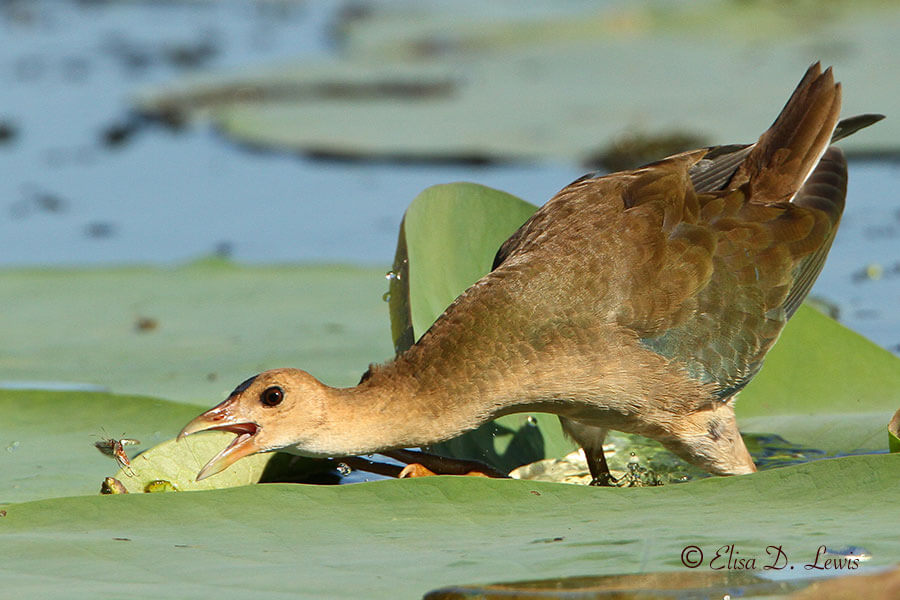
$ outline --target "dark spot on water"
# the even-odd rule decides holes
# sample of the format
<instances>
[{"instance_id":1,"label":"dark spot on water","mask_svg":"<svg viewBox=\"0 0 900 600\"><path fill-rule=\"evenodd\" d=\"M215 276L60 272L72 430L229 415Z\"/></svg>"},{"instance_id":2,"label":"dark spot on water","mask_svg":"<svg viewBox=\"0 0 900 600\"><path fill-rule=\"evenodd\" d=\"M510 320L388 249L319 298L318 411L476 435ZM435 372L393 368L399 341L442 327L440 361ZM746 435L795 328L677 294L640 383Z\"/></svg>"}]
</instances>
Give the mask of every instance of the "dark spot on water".
<instances>
[{"instance_id":1,"label":"dark spot on water","mask_svg":"<svg viewBox=\"0 0 900 600\"><path fill-rule=\"evenodd\" d=\"M119 537L114 537L113 540L118 541L133 541L129 538Z\"/></svg>"},{"instance_id":2,"label":"dark spot on water","mask_svg":"<svg viewBox=\"0 0 900 600\"><path fill-rule=\"evenodd\" d=\"M115 228L113 224L106 222L92 222L85 226L84 232L87 237L95 239L105 239L113 237L115 232Z\"/></svg>"},{"instance_id":3,"label":"dark spot on water","mask_svg":"<svg viewBox=\"0 0 900 600\"><path fill-rule=\"evenodd\" d=\"M131 139L138 129L137 124L132 120L127 122L117 123L107 126L100 134L101 143L108 148L115 148L123 145Z\"/></svg>"},{"instance_id":4,"label":"dark spot on water","mask_svg":"<svg viewBox=\"0 0 900 600\"><path fill-rule=\"evenodd\" d=\"M34 194L32 198L32 202L37 209L43 212L52 213L63 213L66 207L66 202L59 196L51 192L40 192Z\"/></svg>"},{"instance_id":5,"label":"dark spot on water","mask_svg":"<svg viewBox=\"0 0 900 600\"><path fill-rule=\"evenodd\" d=\"M207 374L206 379L211 382L217 380L217 374L213 372Z\"/></svg>"},{"instance_id":6,"label":"dark spot on water","mask_svg":"<svg viewBox=\"0 0 900 600\"><path fill-rule=\"evenodd\" d=\"M556 536L558 537L536 539L531 542L532 544L541 543L552 543L557 542L564 541L564 537L560 536Z\"/></svg>"},{"instance_id":7,"label":"dark spot on water","mask_svg":"<svg viewBox=\"0 0 900 600\"><path fill-rule=\"evenodd\" d=\"M234 248L234 244L229 241L221 241L216 243L214 247L213 253L215 257L223 259L229 259L233 256Z\"/></svg>"},{"instance_id":8,"label":"dark spot on water","mask_svg":"<svg viewBox=\"0 0 900 600\"><path fill-rule=\"evenodd\" d=\"M23 198L9 205L10 215L13 218L25 218L36 212L53 213L61 213L65 211L66 207L66 202L58 195L52 192L36 189L29 184L25 184L23 192Z\"/></svg>"},{"instance_id":9,"label":"dark spot on water","mask_svg":"<svg viewBox=\"0 0 900 600\"><path fill-rule=\"evenodd\" d=\"M173 66L184 69L195 69L206 65L210 62L219 54L220 49L217 37L208 31L197 41L175 44L163 49L162 54L167 63Z\"/></svg>"},{"instance_id":10,"label":"dark spot on water","mask_svg":"<svg viewBox=\"0 0 900 600\"><path fill-rule=\"evenodd\" d=\"M119 63L120 67L128 73L132 74L143 71L150 67L153 61L152 55L148 50L141 46L118 36L114 36L106 40L102 45L102 49L115 60Z\"/></svg>"},{"instance_id":11,"label":"dark spot on water","mask_svg":"<svg viewBox=\"0 0 900 600\"><path fill-rule=\"evenodd\" d=\"M18 135L18 129L12 121L7 119L0 119L0 144L5 144L12 143Z\"/></svg>"}]
</instances>

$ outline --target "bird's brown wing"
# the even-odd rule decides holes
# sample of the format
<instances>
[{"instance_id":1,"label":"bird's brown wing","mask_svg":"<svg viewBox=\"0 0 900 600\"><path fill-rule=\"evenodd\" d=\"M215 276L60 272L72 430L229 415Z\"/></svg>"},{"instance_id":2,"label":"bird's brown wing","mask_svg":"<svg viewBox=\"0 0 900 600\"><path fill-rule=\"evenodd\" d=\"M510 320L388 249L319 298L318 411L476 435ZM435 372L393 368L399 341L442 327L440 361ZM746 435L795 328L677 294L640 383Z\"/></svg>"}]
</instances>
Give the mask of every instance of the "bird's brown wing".
<instances>
[{"instance_id":1,"label":"bird's brown wing","mask_svg":"<svg viewBox=\"0 0 900 600\"><path fill-rule=\"evenodd\" d=\"M761 203L753 202L747 185L736 190L698 195L699 215L695 222L688 218L672 227L666 244L664 264L653 286L649 286L641 302L632 305L636 310L627 325L640 332L643 345L668 358L681 362L695 378L716 384L720 398L728 398L742 388L761 367L763 359L787 321L805 297L819 273L834 236L843 207L847 179L846 164L839 150L830 149L792 202ZM691 275L710 273L699 287L692 281ZM667 306L666 298L674 298L674 310Z\"/></svg>"},{"instance_id":2,"label":"bird's brown wing","mask_svg":"<svg viewBox=\"0 0 900 600\"><path fill-rule=\"evenodd\" d=\"M737 189L696 195L691 184L690 166L702 158L704 150L682 155L633 172L575 183L558 194L512 237L502 266L505 270L553 264L554 276L545 278L541 293L522 301L531 305L545 303L540 314L552 314L564 307L578 315L593 314L595 319L618 324L635 332L644 346L683 366L694 379L715 384L719 398L728 398L745 385L761 367L762 360L818 275L838 225L846 191L846 164L839 150L830 148L792 202L755 201L749 183ZM549 290L556 283L566 289Z\"/></svg>"},{"instance_id":3,"label":"bird's brown wing","mask_svg":"<svg viewBox=\"0 0 900 600\"><path fill-rule=\"evenodd\" d=\"M552 302L581 314L593 309L596 319L615 322L635 332L646 347L680 364L696 379L715 384L722 399L731 396L751 379L787 321L805 297L821 269L839 221L846 189L846 164L839 150L828 150L840 107L840 86L833 81L830 69L822 72L817 63L809 69L772 126L755 145L712 148L684 153L630 172L603 177L585 177L568 186L530 218L498 251L494 266L513 269L554 263L554 273L545 286L557 284L565 290L544 290L528 302ZM875 121L877 117L864 116L837 131L835 138Z\"/></svg>"}]
</instances>

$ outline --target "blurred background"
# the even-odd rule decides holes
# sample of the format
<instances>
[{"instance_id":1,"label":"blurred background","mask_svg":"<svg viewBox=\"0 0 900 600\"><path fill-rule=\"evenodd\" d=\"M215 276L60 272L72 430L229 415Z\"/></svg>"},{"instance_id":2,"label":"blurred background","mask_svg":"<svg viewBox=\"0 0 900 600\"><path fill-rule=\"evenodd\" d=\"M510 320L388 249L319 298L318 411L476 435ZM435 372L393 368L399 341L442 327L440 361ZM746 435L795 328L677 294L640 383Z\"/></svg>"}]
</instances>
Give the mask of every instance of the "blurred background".
<instances>
[{"instance_id":1,"label":"blurred background","mask_svg":"<svg viewBox=\"0 0 900 600\"><path fill-rule=\"evenodd\" d=\"M703 144L752 142L771 122L810 62L822 60L844 84L844 115L879 111L889 118L841 144L851 158L851 183L844 223L814 294L839 320L894 352L900 352L900 164L900 118L896 99L900 96L900 4L892 2L705 0L696 2L538 1L206 1L0 0L0 269L98 267L144 264L169 267L212 255L251 265L282 263L348 264L389 269L403 212L415 195L429 185L464 179L499 188L539 205L586 170L624 168Z\"/></svg>"}]
</instances>

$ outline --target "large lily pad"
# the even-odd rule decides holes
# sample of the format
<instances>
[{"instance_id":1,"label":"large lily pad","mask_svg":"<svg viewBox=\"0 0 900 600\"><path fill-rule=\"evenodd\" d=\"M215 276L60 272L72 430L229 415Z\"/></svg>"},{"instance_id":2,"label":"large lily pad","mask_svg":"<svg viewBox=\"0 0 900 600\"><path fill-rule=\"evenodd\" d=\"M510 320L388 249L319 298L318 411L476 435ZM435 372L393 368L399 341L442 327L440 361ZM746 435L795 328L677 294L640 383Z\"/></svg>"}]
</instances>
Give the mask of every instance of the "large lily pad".
<instances>
[{"instance_id":1,"label":"large lily pad","mask_svg":"<svg viewBox=\"0 0 900 600\"><path fill-rule=\"evenodd\" d=\"M799 310L768 357L761 373L742 393L736 408L743 431L779 435L794 443L833 453L886 449L884 427L900 400L900 359L811 308L803 307ZM400 276L391 283L391 317L399 349L420 336L454 298L489 270L497 248L537 208L505 193L466 183L431 187L414 200L403 221L394 269ZM554 418L540 415L511 415L438 447L442 451L457 456L486 460L504 469L547 457L560 457L572 448Z\"/></svg>"},{"instance_id":2,"label":"large lily pad","mask_svg":"<svg viewBox=\"0 0 900 600\"><path fill-rule=\"evenodd\" d=\"M0 489L0 502L18 502L48 497L98 494L102 479L117 472L118 466L94 447L94 443L108 437L137 439L142 444L137 447L125 447L130 456L174 436L187 421L197 415L196 407L146 397L120 396L102 393L0 390L0 413L3 419L0 441L0 471L2 478Z\"/></svg>"},{"instance_id":3,"label":"large lily pad","mask_svg":"<svg viewBox=\"0 0 900 600\"><path fill-rule=\"evenodd\" d=\"M893 565L900 552L900 542L887 523L895 522L894 504L880 499L896 498L900 477L900 456L888 455L834 459L740 477L710 479L660 488L602 489L546 483L446 477L381 482L348 486L262 485L203 492L62 498L4 506L0 524L0 573L5 593L17 597L96 598L98 594L134 598L284 597L417 598L429 590L454 584L655 571L684 571L681 552L691 544L703 551L703 570L723 545L734 544L741 557L767 560L766 547L779 545L791 563L780 574L807 574L802 565L812 563L821 544L832 550L856 546L872 558L861 567Z\"/></svg>"},{"instance_id":4,"label":"large lily pad","mask_svg":"<svg viewBox=\"0 0 900 600\"><path fill-rule=\"evenodd\" d=\"M210 406L222 400L241 380L264 369L289 366L305 368L331 385L353 385L370 362L387 359L392 353L388 338L387 305L380 300L387 287L383 269L336 266L299 266L245 267L222 261L203 261L175 268L146 267L64 270L33 269L0 271L0 329L3 333L3 351L0 355L0 379L7 381L63 381L99 384L117 393L141 394Z\"/></svg>"},{"instance_id":5,"label":"large lily pad","mask_svg":"<svg viewBox=\"0 0 900 600\"><path fill-rule=\"evenodd\" d=\"M164 119L208 114L224 133L245 143L332 156L444 160L564 158L582 160L614 145L624 136L702 137L713 143L751 142L768 126L807 66L818 59L835 64L837 75L845 84L846 114L887 111L900 93L900 82L883 74L900 70L897 30L900 14L896 5L877 2L829 5L716 2L682 3L581 2L548 2L524 11L518 3L494 3L488 11L482 3L400 3L366 8L367 16L340 24L343 55L336 59L200 77L163 85L138 96L138 109ZM893 120L845 142L845 148L869 151L897 151L900 122Z\"/></svg>"}]
</instances>

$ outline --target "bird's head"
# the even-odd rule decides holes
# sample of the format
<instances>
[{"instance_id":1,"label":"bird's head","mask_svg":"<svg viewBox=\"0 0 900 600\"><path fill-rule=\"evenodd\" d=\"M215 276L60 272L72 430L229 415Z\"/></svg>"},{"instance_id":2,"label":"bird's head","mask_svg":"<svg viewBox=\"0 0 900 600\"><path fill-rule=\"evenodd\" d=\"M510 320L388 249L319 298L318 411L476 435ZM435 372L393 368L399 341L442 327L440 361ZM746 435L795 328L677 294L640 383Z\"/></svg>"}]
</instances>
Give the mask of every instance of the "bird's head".
<instances>
[{"instance_id":1,"label":"bird's head","mask_svg":"<svg viewBox=\"0 0 900 600\"><path fill-rule=\"evenodd\" d=\"M304 436L314 436L324 417L324 401L330 389L307 373L296 369L278 369L264 372L241 383L223 402L192 420L178 435L178 439L201 431L218 430L236 433L235 439L204 466L197 476L198 481L222 471L241 458L260 452L271 451L290 446L298 446L301 451L308 445L311 449L304 453L316 456L314 439L306 440Z\"/></svg>"}]
</instances>

